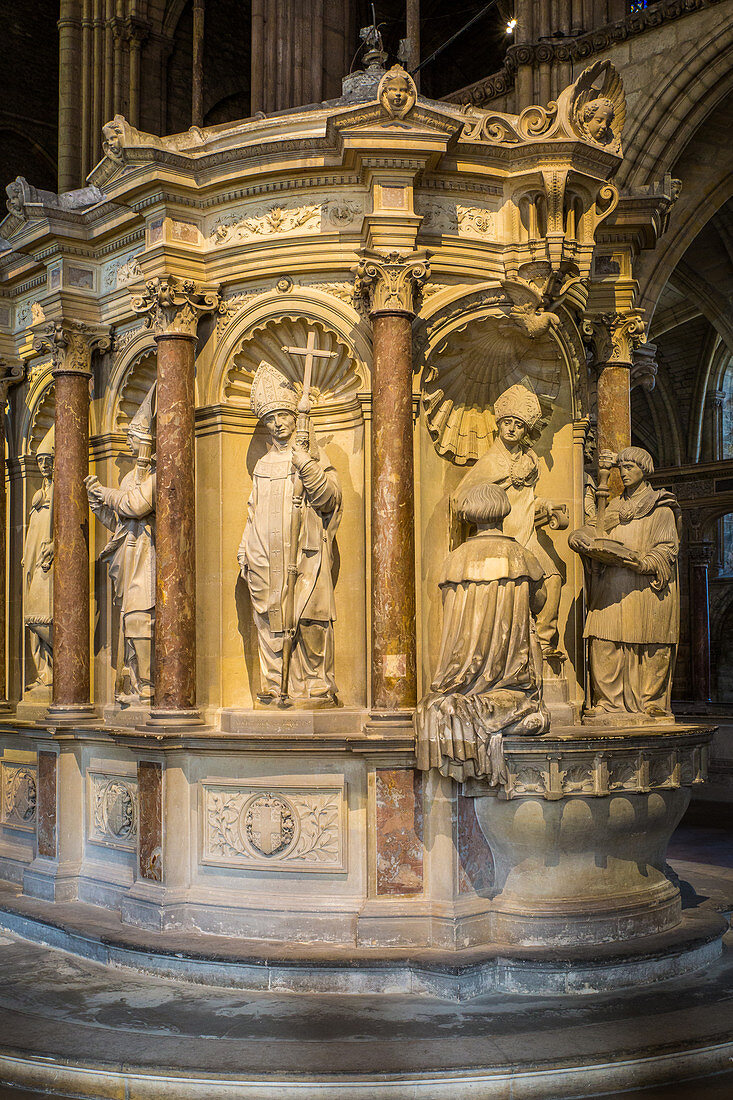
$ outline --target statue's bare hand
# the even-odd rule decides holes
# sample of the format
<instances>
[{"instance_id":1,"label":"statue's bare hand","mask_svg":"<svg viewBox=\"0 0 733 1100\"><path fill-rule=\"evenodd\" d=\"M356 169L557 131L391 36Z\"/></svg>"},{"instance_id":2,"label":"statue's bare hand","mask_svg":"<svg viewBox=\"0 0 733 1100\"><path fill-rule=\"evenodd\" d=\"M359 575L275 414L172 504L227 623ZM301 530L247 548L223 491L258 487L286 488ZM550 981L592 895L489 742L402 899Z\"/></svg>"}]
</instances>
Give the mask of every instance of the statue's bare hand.
<instances>
[{"instance_id":1,"label":"statue's bare hand","mask_svg":"<svg viewBox=\"0 0 733 1100\"><path fill-rule=\"evenodd\" d=\"M101 483L96 475L88 475L84 480L88 495L90 499L95 499L101 502L103 498Z\"/></svg>"}]
</instances>

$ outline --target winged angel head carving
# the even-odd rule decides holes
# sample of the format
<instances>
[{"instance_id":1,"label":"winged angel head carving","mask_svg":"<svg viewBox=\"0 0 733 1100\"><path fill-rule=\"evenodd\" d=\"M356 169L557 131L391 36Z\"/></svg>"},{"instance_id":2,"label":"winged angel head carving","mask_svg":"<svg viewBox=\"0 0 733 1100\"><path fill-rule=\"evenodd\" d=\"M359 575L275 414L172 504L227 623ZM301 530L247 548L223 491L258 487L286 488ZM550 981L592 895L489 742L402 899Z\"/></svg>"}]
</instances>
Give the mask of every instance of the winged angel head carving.
<instances>
[{"instance_id":1,"label":"winged angel head carving","mask_svg":"<svg viewBox=\"0 0 733 1100\"><path fill-rule=\"evenodd\" d=\"M620 75L608 61L599 61L587 68L577 80L571 110L571 117L575 128L582 137L615 153L621 153L621 137L626 116L626 102Z\"/></svg>"}]
</instances>

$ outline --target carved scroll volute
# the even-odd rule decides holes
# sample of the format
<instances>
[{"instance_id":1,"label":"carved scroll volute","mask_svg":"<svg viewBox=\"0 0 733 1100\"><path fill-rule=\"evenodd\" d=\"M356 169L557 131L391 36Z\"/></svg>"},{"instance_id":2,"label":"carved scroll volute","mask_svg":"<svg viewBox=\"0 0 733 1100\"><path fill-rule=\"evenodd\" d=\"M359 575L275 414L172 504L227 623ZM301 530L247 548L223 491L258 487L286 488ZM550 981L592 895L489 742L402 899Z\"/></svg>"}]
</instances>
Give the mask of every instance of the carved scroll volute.
<instances>
[{"instance_id":1,"label":"carved scroll volute","mask_svg":"<svg viewBox=\"0 0 733 1100\"><path fill-rule=\"evenodd\" d=\"M34 350L41 352L50 352L53 360L53 374L79 374L91 377L91 357L93 350L106 351L112 346L109 331L105 326L98 326L75 320L56 320L44 324L38 331L34 339Z\"/></svg>"},{"instance_id":2,"label":"carved scroll volute","mask_svg":"<svg viewBox=\"0 0 733 1100\"><path fill-rule=\"evenodd\" d=\"M624 312L609 312L585 320L583 326L585 334L593 340L596 360L599 364L611 363L620 366L632 366L635 349L645 342L645 327L642 310L631 309Z\"/></svg>"},{"instance_id":3,"label":"carved scroll volute","mask_svg":"<svg viewBox=\"0 0 733 1100\"><path fill-rule=\"evenodd\" d=\"M399 313L413 316L419 307L420 290L430 276L429 251L420 251L411 253L391 252L385 255L368 250L363 250L360 261L354 270L355 278L355 296L364 299L371 316L381 313Z\"/></svg>"},{"instance_id":4,"label":"carved scroll volute","mask_svg":"<svg viewBox=\"0 0 733 1100\"><path fill-rule=\"evenodd\" d=\"M8 397L8 393L10 386L20 383L25 378L25 365L21 362L14 362L0 357L0 410L4 409Z\"/></svg>"},{"instance_id":5,"label":"carved scroll volute","mask_svg":"<svg viewBox=\"0 0 733 1100\"><path fill-rule=\"evenodd\" d=\"M198 321L206 313L217 311L220 306L220 297L217 289L206 286L191 279L183 279L173 276L164 276L147 280L145 291L132 297L132 307L135 312L144 315L148 327L153 328L156 336L182 336L195 339Z\"/></svg>"}]
</instances>

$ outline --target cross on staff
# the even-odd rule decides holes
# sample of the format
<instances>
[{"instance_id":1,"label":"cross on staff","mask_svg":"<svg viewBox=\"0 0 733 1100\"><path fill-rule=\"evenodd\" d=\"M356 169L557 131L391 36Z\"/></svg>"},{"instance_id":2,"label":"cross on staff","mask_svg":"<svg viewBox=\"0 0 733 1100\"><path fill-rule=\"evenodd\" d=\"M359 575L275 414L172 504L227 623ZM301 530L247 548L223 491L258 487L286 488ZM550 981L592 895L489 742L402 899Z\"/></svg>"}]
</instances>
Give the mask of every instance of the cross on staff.
<instances>
[{"instance_id":1,"label":"cross on staff","mask_svg":"<svg viewBox=\"0 0 733 1100\"><path fill-rule=\"evenodd\" d=\"M283 346L283 350L292 354L302 355L305 357L304 370L303 392L298 405L298 414L307 415L310 410L310 393L314 358L336 358L338 353L316 349L316 334L314 330L309 330L307 340L306 348Z\"/></svg>"}]
</instances>

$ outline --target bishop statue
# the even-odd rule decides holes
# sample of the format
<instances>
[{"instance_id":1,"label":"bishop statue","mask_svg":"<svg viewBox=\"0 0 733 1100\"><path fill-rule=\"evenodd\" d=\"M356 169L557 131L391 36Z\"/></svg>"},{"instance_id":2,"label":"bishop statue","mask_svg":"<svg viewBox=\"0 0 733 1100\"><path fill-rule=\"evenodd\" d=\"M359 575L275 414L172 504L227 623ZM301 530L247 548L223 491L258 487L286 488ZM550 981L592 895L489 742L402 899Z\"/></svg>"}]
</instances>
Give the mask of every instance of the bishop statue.
<instances>
[{"instance_id":1,"label":"bishop statue","mask_svg":"<svg viewBox=\"0 0 733 1100\"><path fill-rule=\"evenodd\" d=\"M252 409L271 437L269 450L255 465L245 527L238 554L241 575L247 580L258 637L261 680L257 701L261 705L294 703L305 708L337 705L337 690L334 675L334 624L336 612L332 573L333 541L341 518L342 496L335 468L320 458L317 447L310 439L306 418L295 415L308 403L309 371L301 400L293 384L277 369L263 361L255 374L251 394Z\"/></svg>"}]
</instances>

